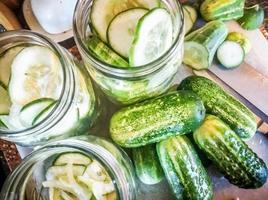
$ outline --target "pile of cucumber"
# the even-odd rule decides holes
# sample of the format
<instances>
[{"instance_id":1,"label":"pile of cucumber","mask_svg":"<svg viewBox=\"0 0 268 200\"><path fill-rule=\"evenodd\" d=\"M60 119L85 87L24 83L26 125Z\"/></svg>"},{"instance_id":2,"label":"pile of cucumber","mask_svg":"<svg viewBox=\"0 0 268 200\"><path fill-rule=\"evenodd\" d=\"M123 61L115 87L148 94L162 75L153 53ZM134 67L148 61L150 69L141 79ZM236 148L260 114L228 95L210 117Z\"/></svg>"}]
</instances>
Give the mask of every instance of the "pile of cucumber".
<instances>
[{"instance_id":1,"label":"pile of cucumber","mask_svg":"<svg viewBox=\"0 0 268 200\"><path fill-rule=\"evenodd\" d=\"M87 46L93 55L101 61L111 65L113 67L122 68L135 67L145 65L155 60L164 54L171 46L173 39L173 23L171 15L164 7L159 0L117 0L113 1L107 0L93 0L90 16L90 25L92 34L87 42Z\"/></svg>"},{"instance_id":2,"label":"pile of cucumber","mask_svg":"<svg viewBox=\"0 0 268 200\"><path fill-rule=\"evenodd\" d=\"M201 160L205 155L206 161L210 159L213 163L222 173L229 182L242 188L259 188L267 181L268 173L267 167L263 160L256 155L247 145L245 141L250 139L254 136L257 126L254 115L249 109L236 99L225 92L222 88L212 81L206 78L197 76L191 76L184 79L180 84L177 91L173 91L153 99L149 99L145 101L122 108L113 115L110 121L110 135L114 142L125 148L132 148L132 156L138 178L145 184L155 184L160 182L165 176L176 198L181 199L194 200L198 199L203 200L211 200L213 197L213 189L211 181Z\"/></svg>"},{"instance_id":3,"label":"pile of cucumber","mask_svg":"<svg viewBox=\"0 0 268 200\"><path fill-rule=\"evenodd\" d=\"M228 30L224 22L228 20L237 20L241 27L247 30L251 30L259 28L262 24L264 19L264 11L259 4L249 7L245 7L245 0L206 0L202 2L191 2L183 6L186 29L186 34L184 46L184 55L183 62L189 66L196 70L208 69L211 65L215 55L220 64L227 68L234 68L239 66L243 62L246 55L250 50L251 45L248 39L242 33L234 32L228 34ZM190 32L197 19L198 11L202 17L207 23L200 28L192 32Z\"/></svg>"}]
</instances>

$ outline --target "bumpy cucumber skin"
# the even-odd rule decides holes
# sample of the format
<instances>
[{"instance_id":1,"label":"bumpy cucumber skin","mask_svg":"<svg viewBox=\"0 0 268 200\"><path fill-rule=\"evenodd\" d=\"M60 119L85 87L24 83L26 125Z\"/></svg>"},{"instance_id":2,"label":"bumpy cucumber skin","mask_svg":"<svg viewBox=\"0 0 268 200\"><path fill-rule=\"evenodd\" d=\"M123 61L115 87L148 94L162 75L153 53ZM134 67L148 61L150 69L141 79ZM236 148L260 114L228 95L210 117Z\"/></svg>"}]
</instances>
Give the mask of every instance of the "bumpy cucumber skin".
<instances>
[{"instance_id":1,"label":"bumpy cucumber skin","mask_svg":"<svg viewBox=\"0 0 268 200\"><path fill-rule=\"evenodd\" d=\"M249 52L251 48L251 44L249 40L243 33L235 32L230 32L228 35L226 40L231 41L233 41L239 43L243 48L246 54L249 53Z\"/></svg>"},{"instance_id":2,"label":"bumpy cucumber skin","mask_svg":"<svg viewBox=\"0 0 268 200\"><path fill-rule=\"evenodd\" d=\"M256 121L253 113L245 106L240 102L230 95L225 92L222 88L212 81L204 77L196 76L189 76L181 82L178 88L180 90L190 90L196 93L202 100L205 106L207 113L215 115L229 125L242 139L247 140L253 137L256 131L257 127Z\"/></svg>"},{"instance_id":3,"label":"bumpy cucumber skin","mask_svg":"<svg viewBox=\"0 0 268 200\"><path fill-rule=\"evenodd\" d=\"M118 145L125 147L137 147L144 146L148 144L155 143L168 138L168 137L188 133L196 129L200 125L204 118L205 110L203 103L197 95L190 91L175 91L156 98L147 100L143 102L125 107L114 114L110 122L110 131L111 137Z\"/></svg>"},{"instance_id":4,"label":"bumpy cucumber skin","mask_svg":"<svg viewBox=\"0 0 268 200\"><path fill-rule=\"evenodd\" d=\"M212 186L211 181L205 169L202 165L192 145L189 140L186 136L175 136L177 137L172 137L157 144L157 151L160 161L169 184L172 189L176 199L181 200L187 199L188 200L212 200L213 196L213 190Z\"/></svg>"},{"instance_id":5,"label":"bumpy cucumber skin","mask_svg":"<svg viewBox=\"0 0 268 200\"><path fill-rule=\"evenodd\" d=\"M229 181L234 184L242 188L259 188L266 182L268 173L267 168L263 160L258 157L230 128L225 123L215 116L211 115L208 115L205 120L205 121L194 133L194 138L196 142L199 146L222 172Z\"/></svg>"},{"instance_id":6,"label":"bumpy cucumber skin","mask_svg":"<svg viewBox=\"0 0 268 200\"><path fill-rule=\"evenodd\" d=\"M164 174L157 155L155 143L150 145L147 145L143 147L135 148L132 149L132 156L135 168L136 174L140 181L144 183L145 184L152 185L161 182L164 177Z\"/></svg>"},{"instance_id":7,"label":"bumpy cucumber skin","mask_svg":"<svg viewBox=\"0 0 268 200\"><path fill-rule=\"evenodd\" d=\"M95 36L93 36L93 37L89 39L87 43L88 49L92 51L93 55L102 61L114 66L114 67L121 68L125 68L129 66L128 62L126 61L119 55L111 49L108 46Z\"/></svg>"},{"instance_id":8,"label":"bumpy cucumber skin","mask_svg":"<svg viewBox=\"0 0 268 200\"><path fill-rule=\"evenodd\" d=\"M199 69L204 69L208 68L211 64L215 55L216 51L220 45L226 38L228 34L228 30L226 26L223 22L217 20L207 23L206 25L199 29L191 33L185 37L185 42L184 44L186 49L187 44L188 40L190 42L195 42L199 44L200 44L206 48L209 54L208 61L208 66L205 66Z\"/></svg>"},{"instance_id":9,"label":"bumpy cucumber skin","mask_svg":"<svg viewBox=\"0 0 268 200\"><path fill-rule=\"evenodd\" d=\"M200 12L202 16L206 21L218 20L227 21L225 20L237 19L242 17L244 13L244 8L245 0L205 0L202 4L200 8Z\"/></svg>"},{"instance_id":10,"label":"bumpy cucumber skin","mask_svg":"<svg viewBox=\"0 0 268 200\"><path fill-rule=\"evenodd\" d=\"M257 4L258 5L253 6L249 8L245 8L244 12L244 16L237 20L239 24L240 24L243 29L249 30L253 30L259 28L262 24L264 20L264 9L262 8Z\"/></svg>"}]
</instances>

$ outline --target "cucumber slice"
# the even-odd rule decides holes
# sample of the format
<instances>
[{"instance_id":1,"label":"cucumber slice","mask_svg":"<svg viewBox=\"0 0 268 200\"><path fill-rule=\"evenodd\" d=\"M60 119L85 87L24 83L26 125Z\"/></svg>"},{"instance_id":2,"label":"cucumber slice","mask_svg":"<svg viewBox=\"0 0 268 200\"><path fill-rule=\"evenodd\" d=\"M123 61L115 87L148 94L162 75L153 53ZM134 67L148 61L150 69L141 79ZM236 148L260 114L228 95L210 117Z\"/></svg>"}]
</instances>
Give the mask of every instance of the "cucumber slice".
<instances>
[{"instance_id":1,"label":"cucumber slice","mask_svg":"<svg viewBox=\"0 0 268 200\"><path fill-rule=\"evenodd\" d=\"M58 158L54 161L53 165L65 165L71 163L71 164L80 165L89 165L92 161L89 157L79 152L67 152L69 153L64 153L58 156Z\"/></svg>"},{"instance_id":2,"label":"cucumber slice","mask_svg":"<svg viewBox=\"0 0 268 200\"><path fill-rule=\"evenodd\" d=\"M14 59L11 68L11 76L9 84L9 95L12 103L23 106L32 101L44 97L58 99L61 93L63 81L63 75L61 67L61 63L58 57L53 51L48 48L35 45L37 46L26 47L17 54Z\"/></svg>"},{"instance_id":3,"label":"cucumber slice","mask_svg":"<svg viewBox=\"0 0 268 200\"><path fill-rule=\"evenodd\" d=\"M0 81L0 115L4 115L9 114L9 112L11 104L9 96L7 91L3 84Z\"/></svg>"},{"instance_id":4,"label":"cucumber slice","mask_svg":"<svg viewBox=\"0 0 268 200\"><path fill-rule=\"evenodd\" d=\"M74 197L71 196L67 193L61 190L60 193L60 198L61 196L63 200L74 200ZM53 200L55 200L54 198ZM76 199L76 198L75 197L75 199Z\"/></svg>"},{"instance_id":5,"label":"cucumber slice","mask_svg":"<svg viewBox=\"0 0 268 200\"><path fill-rule=\"evenodd\" d=\"M4 115L0 115L0 127L1 129L5 128L3 129L8 129L8 124L7 126L8 122L7 124L8 121L7 120L8 116Z\"/></svg>"},{"instance_id":6,"label":"cucumber slice","mask_svg":"<svg viewBox=\"0 0 268 200\"><path fill-rule=\"evenodd\" d=\"M45 107L41 110L40 111L34 118L31 119L33 119L31 125L35 125L39 123L45 119L54 108L57 102L58 101L53 100L53 102L51 102Z\"/></svg>"},{"instance_id":7,"label":"cucumber slice","mask_svg":"<svg viewBox=\"0 0 268 200\"><path fill-rule=\"evenodd\" d=\"M125 68L129 66L128 62L127 62L121 57L107 46L107 45L97 38L98 37L92 36L94 37L90 38L87 44L88 48L95 54L95 56L104 62L105 62L114 66L117 67Z\"/></svg>"},{"instance_id":8,"label":"cucumber slice","mask_svg":"<svg viewBox=\"0 0 268 200\"><path fill-rule=\"evenodd\" d=\"M137 26L138 20L148 12L148 10L147 9L139 8L134 8L122 12L115 16L109 25L107 35L108 41L111 46L117 53L126 58L128 58L129 54L129 50L132 42L136 26Z\"/></svg>"},{"instance_id":9,"label":"cucumber slice","mask_svg":"<svg viewBox=\"0 0 268 200\"><path fill-rule=\"evenodd\" d=\"M183 62L188 65L192 67L197 70L199 70L206 69L209 64L209 53L206 47L196 42L191 41L187 41L189 42L184 43L184 55Z\"/></svg>"},{"instance_id":10,"label":"cucumber slice","mask_svg":"<svg viewBox=\"0 0 268 200\"><path fill-rule=\"evenodd\" d=\"M0 80L7 88L9 80L10 79L11 69L11 65L15 56L25 47L19 46L16 47L14 47L5 52L3 56L0 57Z\"/></svg>"},{"instance_id":11,"label":"cucumber slice","mask_svg":"<svg viewBox=\"0 0 268 200\"><path fill-rule=\"evenodd\" d=\"M53 180L63 176L66 176L68 173L68 166L66 165L62 165L64 166L53 166L49 167L46 173L46 179L49 180ZM72 172L74 176L81 176L84 172L86 168L85 166L81 165L73 165L72 168Z\"/></svg>"},{"instance_id":12,"label":"cucumber slice","mask_svg":"<svg viewBox=\"0 0 268 200\"><path fill-rule=\"evenodd\" d=\"M33 123L35 118L44 110L45 110L49 105L54 104L55 100L50 98L43 98L32 101L24 106L23 107L20 112L20 115L19 115L21 123L26 127L31 127Z\"/></svg>"},{"instance_id":13,"label":"cucumber slice","mask_svg":"<svg viewBox=\"0 0 268 200\"><path fill-rule=\"evenodd\" d=\"M185 33L186 34L191 30L193 26L197 19L197 12L193 7L186 5L184 5L183 8L184 17Z\"/></svg>"},{"instance_id":14,"label":"cucumber slice","mask_svg":"<svg viewBox=\"0 0 268 200\"><path fill-rule=\"evenodd\" d=\"M233 68L237 67L244 61L245 53L243 48L239 43L231 41L224 41L220 46L217 51L217 57L219 61L224 67L229 68Z\"/></svg>"},{"instance_id":15,"label":"cucumber slice","mask_svg":"<svg viewBox=\"0 0 268 200\"><path fill-rule=\"evenodd\" d=\"M141 66L149 63L155 60L165 53L170 47L172 43L173 35L173 30L172 19L168 11L162 8L155 8L149 12L139 20L135 33L133 42L130 50L129 59L131 66Z\"/></svg>"},{"instance_id":16,"label":"cucumber slice","mask_svg":"<svg viewBox=\"0 0 268 200\"><path fill-rule=\"evenodd\" d=\"M140 7L150 9L161 6L160 5L160 1L158 0L94 0L92 5L90 17L92 22L92 24L98 35L101 39L103 42L107 42L107 32L108 26L112 19L119 13L125 10L127 10L131 8L135 8Z\"/></svg>"},{"instance_id":17,"label":"cucumber slice","mask_svg":"<svg viewBox=\"0 0 268 200\"><path fill-rule=\"evenodd\" d=\"M91 164L88 165L83 175L84 177L88 177L96 181L104 181L108 179L109 178L104 169L98 162L94 160Z\"/></svg>"}]
</instances>

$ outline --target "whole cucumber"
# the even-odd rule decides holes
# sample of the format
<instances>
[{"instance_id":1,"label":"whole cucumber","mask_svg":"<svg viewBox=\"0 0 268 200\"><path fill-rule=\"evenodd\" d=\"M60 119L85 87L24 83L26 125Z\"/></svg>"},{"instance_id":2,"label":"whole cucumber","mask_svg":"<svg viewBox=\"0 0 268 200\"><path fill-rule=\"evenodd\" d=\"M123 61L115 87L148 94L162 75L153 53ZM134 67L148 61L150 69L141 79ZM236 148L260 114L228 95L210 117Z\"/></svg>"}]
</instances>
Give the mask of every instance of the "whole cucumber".
<instances>
[{"instance_id":1,"label":"whole cucumber","mask_svg":"<svg viewBox=\"0 0 268 200\"><path fill-rule=\"evenodd\" d=\"M125 147L136 147L145 146L145 145L158 142L172 136L184 134L191 132L197 128L203 121L205 114L205 108L200 98L196 94L191 91L174 91L154 99L150 99L140 103L123 108L113 115L110 122L110 131L111 137L118 145Z\"/></svg>"},{"instance_id":2,"label":"whole cucumber","mask_svg":"<svg viewBox=\"0 0 268 200\"><path fill-rule=\"evenodd\" d=\"M200 160L197 155L192 145L189 140L186 136L175 136L161 142L157 144L157 151L160 161L169 184L177 200L183 200L185 199L190 200L212 200L213 195L213 191L210 179L205 169L202 165Z\"/></svg>"},{"instance_id":3,"label":"whole cucumber","mask_svg":"<svg viewBox=\"0 0 268 200\"><path fill-rule=\"evenodd\" d=\"M207 113L212 114L217 116L230 126L232 130L234 130L241 138L245 140L249 139L254 136L255 132L256 132L257 126L254 114L245 106L240 102L230 95L223 90L222 88L212 81L204 77L196 76L190 76L183 80L180 84L178 88L180 90L190 90L196 93L202 100L205 106Z\"/></svg>"},{"instance_id":4,"label":"whole cucumber","mask_svg":"<svg viewBox=\"0 0 268 200\"><path fill-rule=\"evenodd\" d=\"M220 170L230 182L240 187L245 188L259 188L266 182L268 173L267 168L263 160L258 157L230 128L222 121L217 117L212 115L208 115L205 119L205 121L194 133L194 138L199 147L204 151L213 162Z\"/></svg>"},{"instance_id":5,"label":"whole cucumber","mask_svg":"<svg viewBox=\"0 0 268 200\"><path fill-rule=\"evenodd\" d=\"M151 185L161 182L164 177L164 174L161 165L160 165L156 150L156 146L155 144L151 144L143 147L133 148L132 151L132 155L133 161L135 168L136 174L140 181L144 183L144 184Z\"/></svg>"}]
</instances>

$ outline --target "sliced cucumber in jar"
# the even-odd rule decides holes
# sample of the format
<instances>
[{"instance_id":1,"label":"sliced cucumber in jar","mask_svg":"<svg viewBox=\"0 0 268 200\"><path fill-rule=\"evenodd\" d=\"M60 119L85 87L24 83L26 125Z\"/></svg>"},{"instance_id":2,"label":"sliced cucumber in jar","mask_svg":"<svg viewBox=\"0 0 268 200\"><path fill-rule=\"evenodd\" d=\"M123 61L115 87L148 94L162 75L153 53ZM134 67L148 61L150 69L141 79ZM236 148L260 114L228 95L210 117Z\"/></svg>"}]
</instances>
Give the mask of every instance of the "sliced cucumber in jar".
<instances>
[{"instance_id":1,"label":"sliced cucumber in jar","mask_svg":"<svg viewBox=\"0 0 268 200\"><path fill-rule=\"evenodd\" d=\"M18 47L14 47L5 52L0 58L0 81L7 87L9 82L11 71L11 65L15 56L25 47L22 46L16 46Z\"/></svg>"},{"instance_id":2,"label":"sliced cucumber in jar","mask_svg":"<svg viewBox=\"0 0 268 200\"><path fill-rule=\"evenodd\" d=\"M92 24L98 35L101 39L103 42L107 42L107 32L108 26L111 21L114 17L114 16L123 11L127 10L131 8L136 8L138 7L150 9L161 6L160 5L160 1L158 0L106 0L94 0L92 5L90 17L92 22Z\"/></svg>"},{"instance_id":3,"label":"sliced cucumber in jar","mask_svg":"<svg viewBox=\"0 0 268 200\"><path fill-rule=\"evenodd\" d=\"M32 101L38 99L45 97L49 98L58 99L61 93L62 89L63 80L62 76L63 76L61 63L58 57L53 51L48 48L35 45L37 46L26 47L17 54L14 59L12 63L11 70L11 76L9 84L9 95L12 103L23 106Z\"/></svg>"},{"instance_id":4,"label":"sliced cucumber in jar","mask_svg":"<svg viewBox=\"0 0 268 200\"><path fill-rule=\"evenodd\" d=\"M51 113L55 106L57 102L57 101L54 100L54 101L49 104L36 115L35 116L32 121L32 125L35 125L41 122L42 121Z\"/></svg>"},{"instance_id":5,"label":"sliced cucumber in jar","mask_svg":"<svg viewBox=\"0 0 268 200\"><path fill-rule=\"evenodd\" d=\"M69 172L69 170L67 164L66 165L58 166L53 166L49 167L46 173L46 178L47 180L51 180L55 179L59 177L66 176ZM82 165L73 165L71 169L74 176L79 176L83 175L84 171L85 171L86 167Z\"/></svg>"},{"instance_id":6,"label":"sliced cucumber in jar","mask_svg":"<svg viewBox=\"0 0 268 200\"><path fill-rule=\"evenodd\" d=\"M149 63L155 60L164 54L171 46L173 38L173 27L172 20L171 16L167 10L162 8L155 8L142 17L139 21L135 31L133 43L132 43L129 56L130 66L141 66Z\"/></svg>"},{"instance_id":7,"label":"sliced cucumber in jar","mask_svg":"<svg viewBox=\"0 0 268 200\"><path fill-rule=\"evenodd\" d=\"M54 103L55 101L54 99L48 98L40 98L42 99L38 99L31 102L22 107L21 112L20 110L20 115L19 115L21 123L26 127L31 127L33 124L35 118L44 110L50 105Z\"/></svg>"},{"instance_id":8,"label":"sliced cucumber in jar","mask_svg":"<svg viewBox=\"0 0 268 200\"><path fill-rule=\"evenodd\" d=\"M0 81L0 115L4 115L9 114L10 107L11 105L10 98L8 94L8 92L2 83Z\"/></svg>"},{"instance_id":9,"label":"sliced cucumber in jar","mask_svg":"<svg viewBox=\"0 0 268 200\"><path fill-rule=\"evenodd\" d=\"M7 126L8 122L8 116L6 115L0 115L0 129L8 129L8 124Z\"/></svg>"},{"instance_id":10,"label":"sliced cucumber in jar","mask_svg":"<svg viewBox=\"0 0 268 200\"><path fill-rule=\"evenodd\" d=\"M233 68L237 67L244 61L245 53L243 48L239 43L231 41L224 41L220 46L217 51L217 57L219 61L224 67L229 68Z\"/></svg>"},{"instance_id":11,"label":"sliced cucumber in jar","mask_svg":"<svg viewBox=\"0 0 268 200\"><path fill-rule=\"evenodd\" d=\"M68 153L64 153L58 156L58 158L54 161L53 165L65 165L71 163L71 164L80 165L89 165L92 161L89 157L79 152L66 152Z\"/></svg>"},{"instance_id":12,"label":"sliced cucumber in jar","mask_svg":"<svg viewBox=\"0 0 268 200\"><path fill-rule=\"evenodd\" d=\"M108 41L111 46L117 53L126 58L128 58L129 54L129 50L131 46L135 30L135 29L140 18L144 16L148 11L147 9L141 8L133 8L122 12L115 16L109 25L108 29L107 34Z\"/></svg>"}]
</instances>

